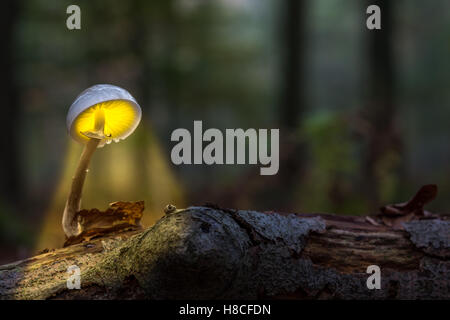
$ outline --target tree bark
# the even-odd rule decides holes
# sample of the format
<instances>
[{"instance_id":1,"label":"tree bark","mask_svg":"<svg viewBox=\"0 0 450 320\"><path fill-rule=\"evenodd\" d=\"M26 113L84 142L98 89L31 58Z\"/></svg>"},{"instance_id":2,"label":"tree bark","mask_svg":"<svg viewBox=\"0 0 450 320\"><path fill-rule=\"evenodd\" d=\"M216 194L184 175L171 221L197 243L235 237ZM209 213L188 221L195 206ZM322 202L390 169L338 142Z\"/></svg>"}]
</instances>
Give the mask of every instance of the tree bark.
<instances>
[{"instance_id":1,"label":"tree bark","mask_svg":"<svg viewBox=\"0 0 450 320\"><path fill-rule=\"evenodd\" d=\"M122 232L63 248L50 251L28 259L0 267L0 299L268 299L450 299L450 223L448 215L437 219L414 220L403 224L405 230L395 230L389 227L368 223L364 217L337 216L325 214L287 214L223 209L212 207L192 207L167 214L153 226L143 231ZM72 264L81 268L81 290L68 289L66 283L68 276L67 269ZM368 289L366 283L369 276L366 272L369 265L378 265L381 269L381 289Z\"/></svg>"}]
</instances>

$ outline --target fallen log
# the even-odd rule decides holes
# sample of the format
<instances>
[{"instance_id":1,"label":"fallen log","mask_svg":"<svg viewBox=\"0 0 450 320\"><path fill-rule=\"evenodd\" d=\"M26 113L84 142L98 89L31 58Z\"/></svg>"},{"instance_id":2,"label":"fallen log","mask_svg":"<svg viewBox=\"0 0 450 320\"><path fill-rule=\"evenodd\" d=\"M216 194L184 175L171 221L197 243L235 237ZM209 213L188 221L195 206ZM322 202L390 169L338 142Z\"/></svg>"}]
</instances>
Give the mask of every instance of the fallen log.
<instances>
[{"instance_id":1,"label":"fallen log","mask_svg":"<svg viewBox=\"0 0 450 320\"><path fill-rule=\"evenodd\" d=\"M327 214L289 214L223 209L215 207L192 207L169 212L153 226L145 230L123 231L44 253L37 256L0 267L0 299L450 299L450 223L449 216L405 222L403 230L370 223L363 217L338 216ZM77 265L81 271L81 289L67 289L67 267ZM367 280L370 275L366 271L369 265L378 265L381 271L381 289L368 289Z\"/></svg>"}]
</instances>

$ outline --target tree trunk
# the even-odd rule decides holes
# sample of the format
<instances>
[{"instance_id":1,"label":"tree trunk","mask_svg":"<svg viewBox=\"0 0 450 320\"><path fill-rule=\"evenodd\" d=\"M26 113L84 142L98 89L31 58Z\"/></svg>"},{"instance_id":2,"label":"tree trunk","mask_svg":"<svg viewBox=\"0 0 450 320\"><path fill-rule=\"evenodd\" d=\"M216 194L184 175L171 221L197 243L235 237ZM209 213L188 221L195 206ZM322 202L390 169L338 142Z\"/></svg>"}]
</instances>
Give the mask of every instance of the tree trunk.
<instances>
[{"instance_id":1,"label":"tree trunk","mask_svg":"<svg viewBox=\"0 0 450 320\"><path fill-rule=\"evenodd\" d=\"M401 157L404 150L396 122L397 110L395 99L396 83L394 64L393 36L394 30L394 2L387 0L373 0L364 2L366 5L373 4L378 5L381 10L381 30L367 30L368 50L367 104L363 112L369 124L371 129L367 139L367 149L363 169L364 183L369 203L370 210L374 211L383 203L392 199L382 199L380 192L380 187L383 183L382 179L394 178L395 182L399 179L401 172ZM398 192L398 185L392 192Z\"/></svg>"},{"instance_id":2,"label":"tree trunk","mask_svg":"<svg viewBox=\"0 0 450 320\"><path fill-rule=\"evenodd\" d=\"M18 138L21 131L20 120L20 109L17 99L17 80L15 76L15 63L14 32L15 24L18 12L18 5L17 1L9 0L4 2L0 14L0 29L2 32L2 50L0 50L0 67L2 71L2 75L0 83L0 95L2 98L2 118L4 120L0 129L0 147L2 151L2 155L0 158L0 174L2 178L0 180L0 203L16 210L16 204L21 203L20 180L21 180L19 148L19 143Z\"/></svg>"},{"instance_id":3,"label":"tree trunk","mask_svg":"<svg viewBox=\"0 0 450 320\"><path fill-rule=\"evenodd\" d=\"M277 299L284 298L307 299L450 299L450 217L410 221L404 224L405 231L367 223L364 217L349 217L320 214L291 214L265 213L241 210L237 211L210 207L192 207L167 214L153 226L143 231L123 232L60 249L53 250L28 259L0 267L0 299L128 299L135 298L158 299ZM67 267L75 264L81 268L81 290L67 289ZM381 289L368 289L366 283L369 276L366 272L369 265L378 265L381 269Z\"/></svg>"},{"instance_id":4,"label":"tree trunk","mask_svg":"<svg viewBox=\"0 0 450 320\"><path fill-rule=\"evenodd\" d=\"M280 2L281 6L280 27L280 46L282 51L280 67L281 69L281 80L279 112L279 125L285 136L282 148L284 151L283 155L280 159L280 177L276 184L273 185L270 191L277 194L277 199L284 204L283 210L291 210L292 206L293 192L296 188L294 187L301 181L305 164L305 156L306 148L305 143L298 138L299 129L302 124L305 107L305 83L304 79L305 63L305 50L308 4L309 0L287 0L289 1ZM270 207L274 204L267 201L271 198L265 198L264 202L266 207Z\"/></svg>"}]
</instances>

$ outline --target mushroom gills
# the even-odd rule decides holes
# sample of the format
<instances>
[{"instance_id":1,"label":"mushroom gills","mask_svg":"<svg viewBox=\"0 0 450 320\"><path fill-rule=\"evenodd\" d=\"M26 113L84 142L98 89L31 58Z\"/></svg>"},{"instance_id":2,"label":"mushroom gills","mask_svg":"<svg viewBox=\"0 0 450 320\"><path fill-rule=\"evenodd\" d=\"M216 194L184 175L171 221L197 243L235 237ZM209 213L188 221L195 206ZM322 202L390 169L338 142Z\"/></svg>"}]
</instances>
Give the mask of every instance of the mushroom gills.
<instances>
[{"instance_id":1,"label":"mushroom gills","mask_svg":"<svg viewBox=\"0 0 450 320\"><path fill-rule=\"evenodd\" d=\"M97 106L94 111L94 126L93 131L87 131L79 132L89 138L92 138L102 140L111 137L111 134L106 135L104 131L105 125L105 114L104 109L99 106Z\"/></svg>"},{"instance_id":2,"label":"mushroom gills","mask_svg":"<svg viewBox=\"0 0 450 320\"><path fill-rule=\"evenodd\" d=\"M105 143L109 143L113 141L117 142L122 139L123 139L131 133L136 125L134 124L139 115L134 106L128 102L123 100L113 100L99 103L90 107L83 112L75 119L72 130L74 130L75 138L79 141L84 141L85 144L90 138L94 138L102 140L100 146Z\"/></svg>"}]
</instances>

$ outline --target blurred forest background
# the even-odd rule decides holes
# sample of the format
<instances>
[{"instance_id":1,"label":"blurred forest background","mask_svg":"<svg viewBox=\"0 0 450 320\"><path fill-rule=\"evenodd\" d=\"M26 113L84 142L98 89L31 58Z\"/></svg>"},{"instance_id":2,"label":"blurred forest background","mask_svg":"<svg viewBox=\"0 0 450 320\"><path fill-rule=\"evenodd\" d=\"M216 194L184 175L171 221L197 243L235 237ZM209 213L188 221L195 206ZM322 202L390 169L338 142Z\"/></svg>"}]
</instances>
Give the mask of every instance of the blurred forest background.
<instances>
[{"instance_id":1,"label":"blurred forest background","mask_svg":"<svg viewBox=\"0 0 450 320\"><path fill-rule=\"evenodd\" d=\"M0 173L0 264L22 258L42 249L60 247L64 238L61 223L63 209L73 173L82 149L67 134L65 119L69 107L77 95L89 86L100 83L116 84L131 92L143 108L143 119L136 132L124 141L98 150L94 156L83 193L83 207L105 209L109 202L120 200L146 200L144 225L149 226L162 216L164 205L172 203L179 207L210 202L226 207L303 212L328 212L353 215L375 213L380 205L407 200L422 184L437 183L440 191L437 200L428 208L442 213L450 209L450 125L450 0L363 1L359 0L175 0L153 1L59 0L5 0L0 9L2 40L0 56L2 111ZM194 120L203 120L203 128L280 128L280 171L276 176L259 176L259 166L175 166L170 162L171 132L180 126L192 130ZM369 31L366 27L366 7L377 3L382 9L382 31ZM66 9L72 3L81 7L81 30L68 31Z\"/></svg>"}]
</instances>

